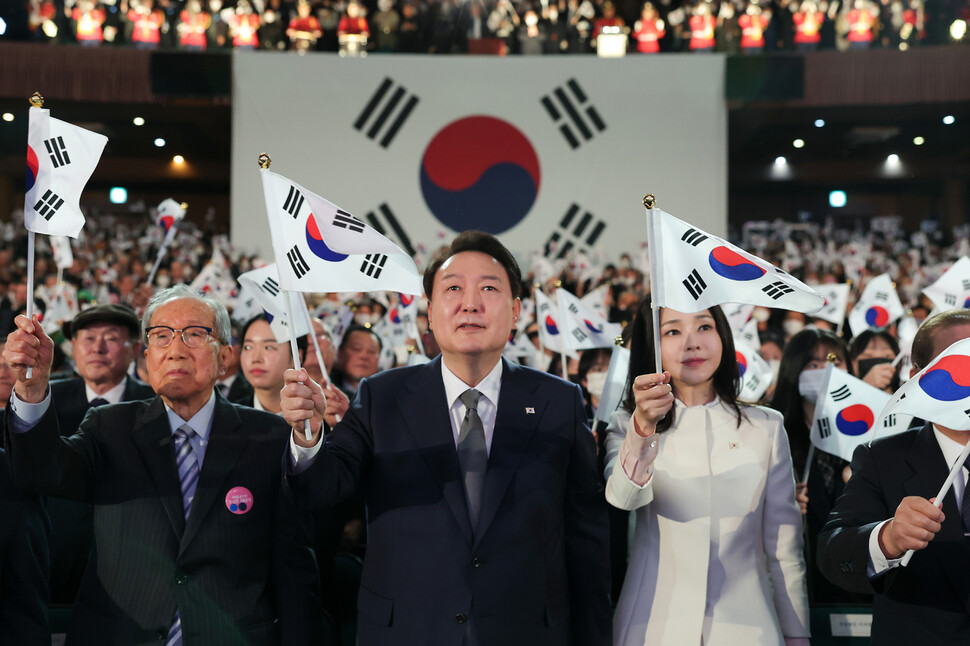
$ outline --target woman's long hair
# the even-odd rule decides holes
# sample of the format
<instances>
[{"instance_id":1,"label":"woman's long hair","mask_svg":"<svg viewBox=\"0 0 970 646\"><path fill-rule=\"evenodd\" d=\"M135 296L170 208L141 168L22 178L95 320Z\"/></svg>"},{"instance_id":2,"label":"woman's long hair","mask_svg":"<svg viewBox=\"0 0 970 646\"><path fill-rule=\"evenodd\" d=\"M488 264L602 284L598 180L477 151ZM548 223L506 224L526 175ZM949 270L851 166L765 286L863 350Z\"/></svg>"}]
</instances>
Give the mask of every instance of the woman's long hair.
<instances>
[{"instance_id":1,"label":"woman's long hair","mask_svg":"<svg viewBox=\"0 0 970 646\"><path fill-rule=\"evenodd\" d=\"M640 375L656 372L654 364L654 337L650 295L647 295L640 303L636 314L631 324L630 363L626 386L626 395L621 408L632 414L636 406L633 390L633 381ZM713 375L712 383L715 392L721 401L735 412L739 426L743 418L743 414L737 400L737 395L740 390L740 376L733 339L729 323L719 306L712 306L709 311L715 322L715 329L720 339L722 347L721 360ZM657 432L663 432L670 429L674 422L674 409L673 408L657 423Z\"/></svg>"}]
</instances>

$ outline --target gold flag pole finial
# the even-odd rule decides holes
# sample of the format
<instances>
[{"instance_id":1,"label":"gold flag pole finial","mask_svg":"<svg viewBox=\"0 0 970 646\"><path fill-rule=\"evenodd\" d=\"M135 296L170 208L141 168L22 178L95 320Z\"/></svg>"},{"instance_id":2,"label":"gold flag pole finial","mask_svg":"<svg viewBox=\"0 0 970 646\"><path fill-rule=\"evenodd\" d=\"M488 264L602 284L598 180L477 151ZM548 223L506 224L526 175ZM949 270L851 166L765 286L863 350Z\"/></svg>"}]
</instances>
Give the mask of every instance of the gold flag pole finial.
<instances>
[{"instance_id":1,"label":"gold flag pole finial","mask_svg":"<svg viewBox=\"0 0 970 646\"><path fill-rule=\"evenodd\" d=\"M183 211L187 211L189 206L187 202L181 202L180 206Z\"/></svg>"},{"instance_id":2,"label":"gold flag pole finial","mask_svg":"<svg viewBox=\"0 0 970 646\"><path fill-rule=\"evenodd\" d=\"M656 204L656 197L652 194L646 194L643 199L643 204L645 208L650 209L655 208Z\"/></svg>"},{"instance_id":3,"label":"gold flag pole finial","mask_svg":"<svg viewBox=\"0 0 970 646\"><path fill-rule=\"evenodd\" d=\"M38 108L42 108L44 103L44 97L38 92L34 92L32 96L28 100L31 106Z\"/></svg>"},{"instance_id":4,"label":"gold flag pole finial","mask_svg":"<svg viewBox=\"0 0 970 646\"><path fill-rule=\"evenodd\" d=\"M269 169L272 161L270 157L267 153L261 153L258 158L258 162L261 169Z\"/></svg>"},{"instance_id":5,"label":"gold flag pole finial","mask_svg":"<svg viewBox=\"0 0 970 646\"><path fill-rule=\"evenodd\" d=\"M622 346L623 344L623 339L622 335L618 335L614 337L613 342L616 346Z\"/></svg>"},{"instance_id":6,"label":"gold flag pole finial","mask_svg":"<svg viewBox=\"0 0 970 646\"><path fill-rule=\"evenodd\" d=\"M834 353L828 353L826 357L827 362L830 363L836 363L838 360L838 356Z\"/></svg>"},{"instance_id":7,"label":"gold flag pole finial","mask_svg":"<svg viewBox=\"0 0 970 646\"><path fill-rule=\"evenodd\" d=\"M556 280L555 282L555 286L557 289L562 287L562 280Z\"/></svg>"}]
</instances>

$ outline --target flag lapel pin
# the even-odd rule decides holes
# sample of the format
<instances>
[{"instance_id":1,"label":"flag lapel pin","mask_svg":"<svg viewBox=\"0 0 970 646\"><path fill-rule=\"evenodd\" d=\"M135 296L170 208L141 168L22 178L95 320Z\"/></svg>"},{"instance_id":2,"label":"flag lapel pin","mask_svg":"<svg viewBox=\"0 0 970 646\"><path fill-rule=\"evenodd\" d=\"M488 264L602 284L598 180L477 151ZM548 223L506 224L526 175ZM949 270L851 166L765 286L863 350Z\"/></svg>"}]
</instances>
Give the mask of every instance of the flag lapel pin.
<instances>
[{"instance_id":1,"label":"flag lapel pin","mask_svg":"<svg viewBox=\"0 0 970 646\"><path fill-rule=\"evenodd\" d=\"M526 406L528 407L525 407L525 413L528 414L535 414L535 408L530 406Z\"/></svg>"},{"instance_id":2,"label":"flag lapel pin","mask_svg":"<svg viewBox=\"0 0 970 646\"><path fill-rule=\"evenodd\" d=\"M729 449L737 449L739 446L738 442L732 441L730 442L729 443Z\"/></svg>"}]
</instances>

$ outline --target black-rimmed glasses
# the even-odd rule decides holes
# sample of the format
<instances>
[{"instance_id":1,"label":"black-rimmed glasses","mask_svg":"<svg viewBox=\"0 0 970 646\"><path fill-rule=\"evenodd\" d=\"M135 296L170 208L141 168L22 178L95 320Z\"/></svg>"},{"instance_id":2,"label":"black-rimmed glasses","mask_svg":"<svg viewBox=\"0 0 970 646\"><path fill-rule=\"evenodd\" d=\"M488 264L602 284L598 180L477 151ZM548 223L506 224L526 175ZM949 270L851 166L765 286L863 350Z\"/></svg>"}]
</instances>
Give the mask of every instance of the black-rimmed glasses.
<instances>
[{"instance_id":1,"label":"black-rimmed glasses","mask_svg":"<svg viewBox=\"0 0 970 646\"><path fill-rule=\"evenodd\" d=\"M187 347L194 348L203 346L211 337L213 329L205 326L188 326L182 329L175 329L168 326L161 325L150 327L146 329L147 342L150 347L167 348L175 338L176 333L179 333L183 342Z\"/></svg>"}]
</instances>

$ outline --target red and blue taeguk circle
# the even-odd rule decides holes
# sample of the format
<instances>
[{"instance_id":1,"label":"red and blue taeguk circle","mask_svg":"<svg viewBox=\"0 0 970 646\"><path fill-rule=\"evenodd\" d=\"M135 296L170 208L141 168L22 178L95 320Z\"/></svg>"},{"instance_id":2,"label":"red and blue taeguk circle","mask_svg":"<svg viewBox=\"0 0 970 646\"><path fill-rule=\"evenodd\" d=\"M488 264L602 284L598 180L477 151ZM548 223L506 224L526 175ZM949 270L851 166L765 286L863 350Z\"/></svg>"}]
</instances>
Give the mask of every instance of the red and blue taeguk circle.
<instances>
[{"instance_id":1,"label":"red and blue taeguk circle","mask_svg":"<svg viewBox=\"0 0 970 646\"><path fill-rule=\"evenodd\" d=\"M33 187L37 179L39 171L39 164L37 156L33 149L28 144L27 153L26 191L29 192Z\"/></svg>"},{"instance_id":2,"label":"red and blue taeguk circle","mask_svg":"<svg viewBox=\"0 0 970 646\"><path fill-rule=\"evenodd\" d=\"M876 305L871 307L866 311L865 318L866 322L869 326L880 327L884 327L889 324L889 313L884 307Z\"/></svg>"},{"instance_id":3,"label":"red and blue taeguk circle","mask_svg":"<svg viewBox=\"0 0 970 646\"><path fill-rule=\"evenodd\" d=\"M743 377L746 372L747 368L747 362L746 358L740 351L736 351L736 359L738 366L739 376Z\"/></svg>"},{"instance_id":4,"label":"red and blue taeguk circle","mask_svg":"<svg viewBox=\"0 0 970 646\"><path fill-rule=\"evenodd\" d=\"M874 415L870 408L862 404L855 404L847 407L839 412L836 416L836 425L839 431L845 435L854 436L861 435L869 431L874 422Z\"/></svg>"},{"instance_id":5,"label":"red and blue taeguk circle","mask_svg":"<svg viewBox=\"0 0 970 646\"><path fill-rule=\"evenodd\" d=\"M502 233L522 221L534 205L540 187L540 170L538 157L532 144L516 127L500 119L488 116L470 116L449 123L432 138L423 155L420 171L421 190L428 208L439 221L453 230L479 229L494 234Z\"/></svg>"},{"instance_id":6,"label":"red and blue taeguk circle","mask_svg":"<svg viewBox=\"0 0 970 646\"><path fill-rule=\"evenodd\" d=\"M951 355L942 358L936 364L919 378L919 386L925 393L934 399L948 402L962 400L970 395L970 357L959 355Z\"/></svg>"},{"instance_id":7,"label":"red and blue taeguk circle","mask_svg":"<svg viewBox=\"0 0 970 646\"><path fill-rule=\"evenodd\" d=\"M709 256L709 263L712 269L719 275L730 280L739 281L749 281L758 279L765 274L765 270L756 264L748 260L736 252L724 246L720 246L713 249Z\"/></svg>"},{"instance_id":8,"label":"red and blue taeguk circle","mask_svg":"<svg viewBox=\"0 0 970 646\"><path fill-rule=\"evenodd\" d=\"M311 213L308 218L306 224L306 240L309 248L314 255L323 260L329 262L341 262L349 256L338 253L329 248L324 241L318 227L313 214Z\"/></svg>"},{"instance_id":9,"label":"red and blue taeguk circle","mask_svg":"<svg viewBox=\"0 0 970 646\"><path fill-rule=\"evenodd\" d=\"M547 332L551 335L558 335L559 333L558 327L554 320L551 316L547 315L544 322Z\"/></svg>"}]
</instances>

